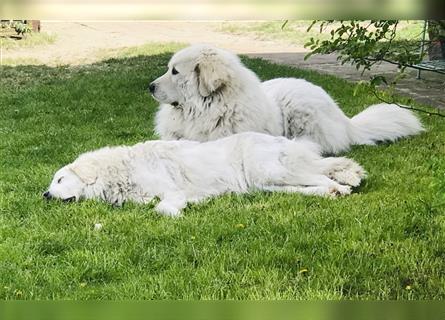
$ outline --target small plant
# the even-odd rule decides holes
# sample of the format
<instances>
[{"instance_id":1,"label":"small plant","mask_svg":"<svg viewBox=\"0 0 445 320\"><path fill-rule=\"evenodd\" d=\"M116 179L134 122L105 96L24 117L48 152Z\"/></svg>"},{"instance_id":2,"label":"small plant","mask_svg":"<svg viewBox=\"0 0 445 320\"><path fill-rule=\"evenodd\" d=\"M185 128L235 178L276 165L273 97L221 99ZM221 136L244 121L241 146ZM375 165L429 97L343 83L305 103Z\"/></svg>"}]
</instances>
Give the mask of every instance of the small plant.
<instances>
[{"instance_id":1,"label":"small plant","mask_svg":"<svg viewBox=\"0 0 445 320\"><path fill-rule=\"evenodd\" d=\"M30 33L32 30L29 25L21 21L16 21L18 22L14 22L13 26L12 26L17 33L18 35L22 35L23 37L26 33Z\"/></svg>"}]
</instances>

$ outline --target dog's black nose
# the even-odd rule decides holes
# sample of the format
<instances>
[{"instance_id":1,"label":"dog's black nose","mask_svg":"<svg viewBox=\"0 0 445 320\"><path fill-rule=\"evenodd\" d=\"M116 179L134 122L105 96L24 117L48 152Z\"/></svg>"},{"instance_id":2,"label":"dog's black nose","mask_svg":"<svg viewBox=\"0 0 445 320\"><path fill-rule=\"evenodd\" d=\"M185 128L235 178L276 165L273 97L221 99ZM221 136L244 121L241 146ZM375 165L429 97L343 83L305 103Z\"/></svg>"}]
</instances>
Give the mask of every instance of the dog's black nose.
<instances>
[{"instance_id":1,"label":"dog's black nose","mask_svg":"<svg viewBox=\"0 0 445 320\"><path fill-rule=\"evenodd\" d=\"M51 193L50 195L49 191L46 191L43 195L44 198L48 200L52 198Z\"/></svg>"},{"instance_id":2,"label":"dog's black nose","mask_svg":"<svg viewBox=\"0 0 445 320\"><path fill-rule=\"evenodd\" d=\"M156 88L156 85L154 83L150 83L149 88L150 93L152 93L153 94Z\"/></svg>"}]
</instances>

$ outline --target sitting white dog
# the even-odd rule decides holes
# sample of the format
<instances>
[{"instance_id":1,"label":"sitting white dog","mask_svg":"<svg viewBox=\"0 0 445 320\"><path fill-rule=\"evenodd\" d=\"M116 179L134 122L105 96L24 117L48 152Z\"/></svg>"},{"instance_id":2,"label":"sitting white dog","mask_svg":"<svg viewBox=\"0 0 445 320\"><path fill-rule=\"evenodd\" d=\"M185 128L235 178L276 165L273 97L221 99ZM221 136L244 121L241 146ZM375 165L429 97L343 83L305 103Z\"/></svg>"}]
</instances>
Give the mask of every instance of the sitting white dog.
<instances>
[{"instance_id":1,"label":"sitting white dog","mask_svg":"<svg viewBox=\"0 0 445 320\"><path fill-rule=\"evenodd\" d=\"M393 141L398 138L419 133L422 129L421 124L412 112L394 105L384 104L373 105L350 119L341 110L331 97L320 87L301 79L289 78L275 79L262 83L254 73L243 65L237 56L224 50L206 45L194 45L177 52L168 63L168 71L150 84L149 89L153 96L161 105L156 117L156 131L162 140L176 140L181 139L201 141L213 140L241 132L252 131L290 138L306 136L321 146L322 152L333 154L346 150L353 144L374 144L379 141Z\"/></svg>"},{"instance_id":2,"label":"sitting white dog","mask_svg":"<svg viewBox=\"0 0 445 320\"><path fill-rule=\"evenodd\" d=\"M100 199L118 205L128 200L140 203L148 203L155 197L159 197L160 201L155 208L159 213L176 217L189 202L196 202L228 192L243 193L253 189L273 191L296 192L304 194L325 196L346 195L351 192L351 186L358 186L366 173L357 163L350 159L339 157L321 158L317 145L306 140L292 141L282 137L275 137L258 133L242 133L218 140L204 143L188 141L149 141L132 146L108 147L83 154L72 163L60 169L55 175L44 197L62 199L66 201L85 199Z\"/></svg>"}]
</instances>

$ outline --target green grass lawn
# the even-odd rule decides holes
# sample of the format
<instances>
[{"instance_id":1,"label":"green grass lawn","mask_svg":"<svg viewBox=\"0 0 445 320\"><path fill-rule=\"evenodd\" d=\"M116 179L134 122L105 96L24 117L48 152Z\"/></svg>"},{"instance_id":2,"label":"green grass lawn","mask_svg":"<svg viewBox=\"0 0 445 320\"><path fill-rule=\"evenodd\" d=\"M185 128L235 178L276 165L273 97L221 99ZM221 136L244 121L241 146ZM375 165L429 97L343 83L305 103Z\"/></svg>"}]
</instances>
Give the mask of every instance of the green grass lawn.
<instances>
[{"instance_id":1,"label":"green grass lawn","mask_svg":"<svg viewBox=\"0 0 445 320\"><path fill-rule=\"evenodd\" d=\"M391 144L355 147L345 155L358 161L370 174L352 196L336 199L284 194L256 193L240 196L230 194L188 207L180 220L158 216L151 205L144 206L128 203L121 209L94 200L77 203L45 202L42 196L56 170L77 157L80 153L108 145L131 144L156 137L153 133L153 119L158 104L147 94L147 84L164 72L174 46L158 46L153 44L140 56L112 59L89 66L52 68L44 66L1 67L0 83L0 299L411 299L445 299L445 120L437 117L421 117L428 131L418 136ZM354 86L337 78L269 63L262 60L245 58L245 63L263 79L286 76L301 77L323 86L339 103L348 115L353 115L376 101L368 95L353 96ZM95 232L94 223L103 223L103 229Z\"/></svg>"},{"instance_id":2,"label":"green grass lawn","mask_svg":"<svg viewBox=\"0 0 445 320\"><path fill-rule=\"evenodd\" d=\"M297 45L303 45L309 41L311 37L322 40L330 39L330 29L322 33L319 32L319 27L315 26L307 33L307 29L310 25L312 21L298 20L289 20L282 29L284 21L261 21L239 22L223 22L217 29L217 31L239 35L244 35L263 40L279 40ZM398 29L397 40L413 40L420 41L423 27L423 21L417 20L411 20L409 21L400 21ZM341 24L334 24L333 27L337 27Z\"/></svg>"}]
</instances>

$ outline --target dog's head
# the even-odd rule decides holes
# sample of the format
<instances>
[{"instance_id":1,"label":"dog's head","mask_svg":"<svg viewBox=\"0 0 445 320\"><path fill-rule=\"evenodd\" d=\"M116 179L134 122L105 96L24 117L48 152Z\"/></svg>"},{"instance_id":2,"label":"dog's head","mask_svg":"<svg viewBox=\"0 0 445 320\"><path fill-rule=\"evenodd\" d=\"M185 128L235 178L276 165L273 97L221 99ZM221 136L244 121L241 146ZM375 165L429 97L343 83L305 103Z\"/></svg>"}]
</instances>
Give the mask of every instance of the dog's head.
<instances>
[{"instance_id":1,"label":"dog's head","mask_svg":"<svg viewBox=\"0 0 445 320\"><path fill-rule=\"evenodd\" d=\"M168 65L168 71L150 84L149 90L155 99L162 103L171 104L175 106L186 103L189 100L198 97L205 98L223 90L227 86L234 81L234 69L241 64L238 57L224 50L206 45L193 45L178 52L173 56Z\"/></svg>"},{"instance_id":2,"label":"dog's head","mask_svg":"<svg viewBox=\"0 0 445 320\"><path fill-rule=\"evenodd\" d=\"M47 191L43 195L47 200L52 199L60 199L64 201L78 201L84 197L85 189L88 185L94 184L97 178L95 169L93 166L83 163L77 163L75 162L64 167L57 171Z\"/></svg>"}]
</instances>

